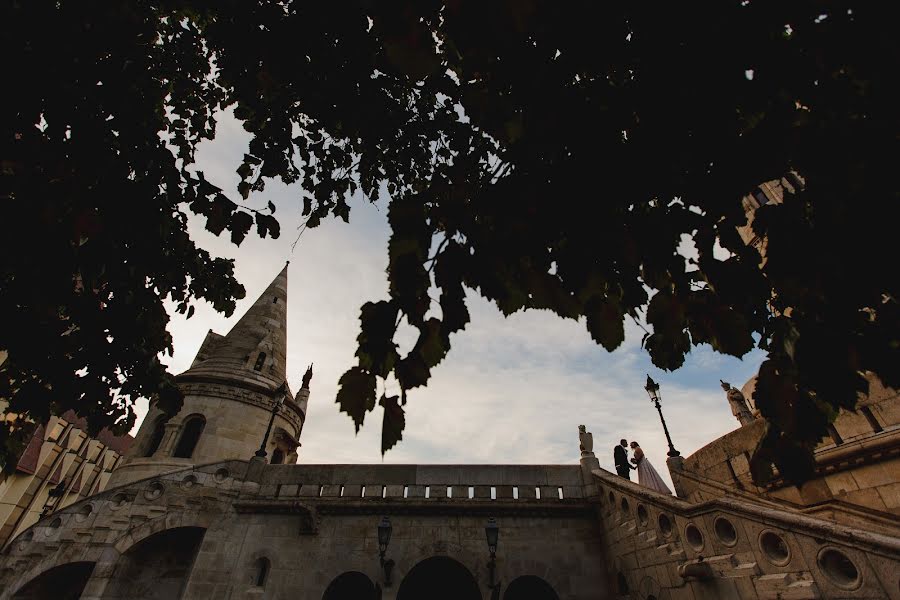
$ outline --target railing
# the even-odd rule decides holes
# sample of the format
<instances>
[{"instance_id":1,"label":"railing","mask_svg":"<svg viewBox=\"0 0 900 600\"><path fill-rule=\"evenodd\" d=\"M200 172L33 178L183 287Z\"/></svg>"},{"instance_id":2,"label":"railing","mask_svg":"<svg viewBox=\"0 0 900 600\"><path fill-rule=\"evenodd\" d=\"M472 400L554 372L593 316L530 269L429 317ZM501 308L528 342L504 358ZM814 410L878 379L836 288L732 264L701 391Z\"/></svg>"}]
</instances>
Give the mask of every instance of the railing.
<instances>
[{"instance_id":1,"label":"railing","mask_svg":"<svg viewBox=\"0 0 900 600\"><path fill-rule=\"evenodd\" d=\"M457 465L295 465L287 466L271 465L263 468L258 496L273 498L318 498L364 500L368 499L466 501L546 501L582 500L585 494L579 466Z\"/></svg>"}]
</instances>

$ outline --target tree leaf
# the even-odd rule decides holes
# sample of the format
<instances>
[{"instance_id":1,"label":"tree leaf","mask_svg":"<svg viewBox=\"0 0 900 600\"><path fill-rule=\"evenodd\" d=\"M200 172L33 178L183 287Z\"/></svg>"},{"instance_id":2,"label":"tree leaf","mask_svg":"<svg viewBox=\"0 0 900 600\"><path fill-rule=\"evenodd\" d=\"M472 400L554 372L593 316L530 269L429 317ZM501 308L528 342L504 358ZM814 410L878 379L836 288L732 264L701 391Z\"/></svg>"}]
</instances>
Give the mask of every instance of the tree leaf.
<instances>
[{"instance_id":1,"label":"tree leaf","mask_svg":"<svg viewBox=\"0 0 900 600\"><path fill-rule=\"evenodd\" d=\"M364 421L366 412L373 410L375 406L376 390L376 379L374 375L359 367L352 367L343 374L339 381L339 388L336 401L341 411L347 413L353 420L357 434Z\"/></svg>"},{"instance_id":2,"label":"tree leaf","mask_svg":"<svg viewBox=\"0 0 900 600\"><path fill-rule=\"evenodd\" d=\"M405 428L405 417L404 410L399 403L399 396L390 396L382 395L379 403L384 409L381 442L381 452L382 456L402 439L402 433Z\"/></svg>"},{"instance_id":3,"label":"tree leaf","mask_svg":"<svg viewBox=\"0 0 900 600\"><path fill-rule=\"evenodd\" d=\"M360 318L361 326L361 332L357 338L358 348L356 355L359 359L361 367L385 379L392 370L398 359L397 346L393 341L396 325L398 310L395 303L386 301L381 301L374 303L368 302L362 306Z\"/></svg>"},{"instance_id":4,"label":"tree leaf","mask_svg":"<svg viewBox=\"0 0 900 600\"><path fill-rule=\"evenodd\" d=\"M605 297L595 296L585 306L586 326L593 340L603 346L607 351L611 352L618 348L624 340L624 315L620 304Z\"/></svg>"}]
</instances>

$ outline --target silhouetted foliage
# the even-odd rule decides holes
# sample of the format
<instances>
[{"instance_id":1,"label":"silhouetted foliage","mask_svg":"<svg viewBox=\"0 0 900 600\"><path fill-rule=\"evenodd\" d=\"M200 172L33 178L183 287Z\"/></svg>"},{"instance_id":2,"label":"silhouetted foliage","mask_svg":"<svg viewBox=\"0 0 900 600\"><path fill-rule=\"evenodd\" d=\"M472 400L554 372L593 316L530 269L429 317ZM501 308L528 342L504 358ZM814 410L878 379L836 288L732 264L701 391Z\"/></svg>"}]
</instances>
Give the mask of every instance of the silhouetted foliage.
<instances>
[{"instance_id":1,"label":"silhouetted foliage","mask_svg":"<svg viewBox=\"0 0 900 600\"><path fill-rule=\"evenodd\" d=\"M243 201L273 178L300 185L309 228L331 215L349 219L348 197L358 192L374 202L383 189L390 198L389 301L363 305L357 365L343 376L338 402L359 427L376 404L378 378L397 378L401 399L385 397L383 452L400 439L407 391L424 385L450 348L450 336L467 325L466 288L494 301L505 315L535 307L585 322L592 338L609 351L622 344L624 318L644 320L653 330L642 340L656 366L675 370L697 343L740 357L756 345L767 351L755 396L770 429L754 458L754 474L764 480L773 461L784 475L799 481L810 474L810 452L840 407L853 407L870 370L892 387L898 382L898 311L892 207L896 202L898 41L881 4L840 2L658 4L528 1L160 2L8 2L0 13L5 74L0 191L3 202L0 347L9 350L0 392L14 410L38 420L73 407L97 429L105 425L131 426L133 397L153 396L167 412L178 409L180 395L156 355L172 349L161 299L172 298L184 313L198 297L229 314L243 293L230 263L197 249L185 232L185 211L205 215L208 229L240 243L254 226L261 237L280 233L271 211L246 209L191 166L198 141L214 137L214 112L230 106L253 138L238 171ZM794 170L806 180L805 188L759 210L752 227L767 240L767 260L744 244L734 228L746 222L740 199L760 184ZM412 350L401 357L393 337L403 319L420 332ZM688 265L676 250L686 235L698 250Z\"/></svg>"}]
</instances>

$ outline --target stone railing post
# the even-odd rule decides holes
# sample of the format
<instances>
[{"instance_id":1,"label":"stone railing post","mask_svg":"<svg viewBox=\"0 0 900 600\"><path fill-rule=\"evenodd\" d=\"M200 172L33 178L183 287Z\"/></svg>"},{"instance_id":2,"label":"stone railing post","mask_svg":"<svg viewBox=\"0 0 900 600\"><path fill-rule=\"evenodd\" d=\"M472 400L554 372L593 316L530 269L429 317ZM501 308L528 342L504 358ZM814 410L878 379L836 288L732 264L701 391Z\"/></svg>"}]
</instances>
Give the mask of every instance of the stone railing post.
<instances>
[{"instance_id":1,"label":"stone railing post","mask_svg":"<svg viewBox=\"0 0 900 600\"><path fill-rule=\"evenodd\" d=\"M681 456L669 456L666 461L675 490L675 496L682 498L687 498L687 493L685 489L681 475L684 469L684 465L685 459Z\"/></svg>"}]
</instances>

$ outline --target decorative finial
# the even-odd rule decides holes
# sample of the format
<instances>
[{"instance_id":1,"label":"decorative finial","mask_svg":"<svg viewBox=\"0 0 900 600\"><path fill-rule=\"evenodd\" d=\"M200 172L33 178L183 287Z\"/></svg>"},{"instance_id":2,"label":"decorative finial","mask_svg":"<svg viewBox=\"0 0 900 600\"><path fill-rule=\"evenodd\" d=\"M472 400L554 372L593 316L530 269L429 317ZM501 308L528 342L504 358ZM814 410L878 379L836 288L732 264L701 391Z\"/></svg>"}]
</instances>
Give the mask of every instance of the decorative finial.
<instances>
[{"instance_id":1,"label":"decorative finial","mask_svg":"<svg viewBox=\"0 0 900 600\"><path fill-rule=\"evenodd\" d=\"M725 380L720 379L720 382L721 386L725 391L729 391L732 387L730 383L723 381Z\"/></svg>"},{"instance_id":2,"label":"decorative finial","mask_svg":"<svg viewBox=\"0 0 900 600\"><path fill-rule=\"evenodd\" d=\"M313 364L311 363L304 375L302 381L302 388L309 389L309 384L312 378L313 374Z\"/></svg>"}]
</instances>

